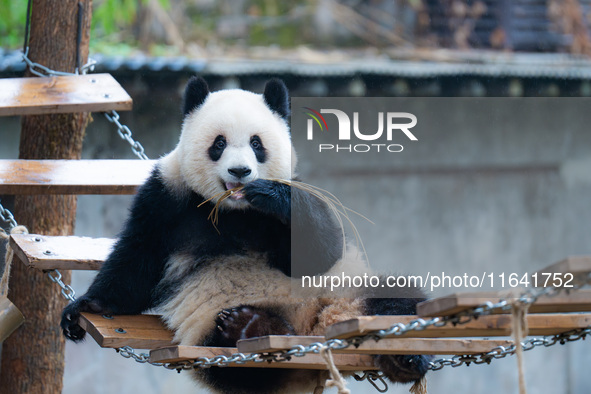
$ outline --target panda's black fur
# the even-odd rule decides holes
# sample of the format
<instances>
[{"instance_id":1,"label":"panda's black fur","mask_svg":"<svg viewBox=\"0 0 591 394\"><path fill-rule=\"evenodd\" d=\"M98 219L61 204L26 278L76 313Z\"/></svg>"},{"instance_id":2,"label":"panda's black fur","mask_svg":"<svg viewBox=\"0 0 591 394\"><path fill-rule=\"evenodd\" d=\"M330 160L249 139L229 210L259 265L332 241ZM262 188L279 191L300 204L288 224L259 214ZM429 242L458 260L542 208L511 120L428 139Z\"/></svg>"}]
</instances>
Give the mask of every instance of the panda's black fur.
<instances>
[{"instance_id":1,"label":"panda's black fur","mask_svg":"<svg viewBox=\"0 0 591 394\"><path fill-rule=\"evenodd\" d=\"M293 300L281 285L273 285L277 281L289 285L291 278L325 273L344 261L342 234L327 206L314 196L280 182L259 178L245 183L241 197L235 197L239 208L221 208L216 228L208 218L214 202L202 203L212 196L199 194L180 166L195 158L178 148L161 160L146 182L139 190L124 228L114 249L86 293L64 309L61 325L66 338L81 341L86 333L78 324L81 311L108 314L137 314L155 307L163 307L163 319L176 333L175 340L183 344L215 346L235 346L238 339L271 334L319 335L326 325L357 315L414 314L416 303L424 298L417 288L402 289L395 299L372 298L359 294L356 299L342 302L321 298L305 301ZM216 390L229 393L268 393L297 388L294 382L314 381L316 372L249 368L213 368L195 371L200 380ZM273 165L267 161L278 160L267 144L290 145L286 123L289 115L289 98L284 84L277 79L267 83L257 110L277 124L267 134L250 136L249 144L258 166ZM428 358L420 356L375 356L376 363L392 381L410 382L421 378L427 370ZM183 108L185 119L183 133L193 133L191 122L205 105L211 93L202 78L192 78L186 87ZM221 132L212 132L206 146L196 146L201 163L216 163L232 145ZM225 93L229 99L241 99L244 105L261 97L242 91ZM235 179L246 178L252 168L243 166L227 169ZM299 264L291 261L291 247L298 248L300 258L313 264ZM281 139L274 141L274 132L281 134ZM210 170L190 168L196 172ZM220 187L213 182L210 187Z\"/></svg>"}]
</instances>

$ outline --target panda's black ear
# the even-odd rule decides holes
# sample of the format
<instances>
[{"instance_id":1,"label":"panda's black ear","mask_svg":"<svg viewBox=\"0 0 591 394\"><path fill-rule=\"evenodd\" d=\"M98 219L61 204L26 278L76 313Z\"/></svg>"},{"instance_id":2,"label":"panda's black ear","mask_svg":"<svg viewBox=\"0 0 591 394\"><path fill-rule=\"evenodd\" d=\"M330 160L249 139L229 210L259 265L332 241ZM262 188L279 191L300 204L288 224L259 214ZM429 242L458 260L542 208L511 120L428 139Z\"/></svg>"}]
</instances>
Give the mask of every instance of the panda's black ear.
<instances>
[{"instance_id":1,"label":"panda's black ear","mask_svg":"<svg viewBox=\"0 0 591 394\"><path fill-rule=\"evenodd\" d=\"M209 94L209 89L207 83L202 77L192 76L188 82L185 89L183 105L183 116L185 116L203 103Z\"/></svg>"},{"instance_id":2,"label":"panda's black ear","mask_svg":"<svg viewBox=\"0 0 591 394\"><path fill-rule=\"evenodd\" d=\"M263 95L265 102L270 109L280 115L286 121L290 113L289 104L289 96L287 88L282 80L273 78L266 83Z\"/></svg>"}]
</instances>

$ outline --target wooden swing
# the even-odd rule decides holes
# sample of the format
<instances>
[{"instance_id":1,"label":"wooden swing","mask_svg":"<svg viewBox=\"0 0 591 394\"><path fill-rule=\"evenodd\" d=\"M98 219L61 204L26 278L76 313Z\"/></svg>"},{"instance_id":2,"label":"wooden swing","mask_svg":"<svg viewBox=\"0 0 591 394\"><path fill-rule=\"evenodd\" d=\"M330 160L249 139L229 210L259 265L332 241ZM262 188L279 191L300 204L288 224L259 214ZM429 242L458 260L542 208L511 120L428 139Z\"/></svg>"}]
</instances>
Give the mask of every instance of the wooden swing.
<instances>
[{"instance_id":1,"label":"wooden swing","mask_svg":"<svg viewBox=\"0 0 591 394\"><path fill-rule=\"evenodd\" d=\"M346 339L388 329L396 324L409 324L419 318L447 317L471 311L488 301L495 303L507 296L500 291L450 295L418 304L418 316L363 316L330 326L323 337L285 336L270 336L239 341L236 348L191 347L172 344L172 335L156 315L104 316L84 313L81 324L102 348L129 348L150 349L149 361L153 363L179 363L221 355L230 356L236 353L270 353L332 339ZM0 194L133 194L149 175L155 161L125 160L0 160ZM511 333L511 316L504 312L479 317L464 324L432 325L422 330L412 330L401 335L393 334L376 341L371 340L333 352L335 366L342 371L375 371L370 354L385 354L471 355L490 352L500 347L507 348L514 343L509 339L484 339L491 337L508 337ZM0 79L0 115L22 115L87 111L130 110L132 101L120 85L108 74L96 74L43 78ZM42 270L99 270L113 245L113 239L66 236L49 236L30 234L12 234L8 242L18 260L32 268ZM544 336L591 328L591 290L577 290L552 296L542 296L530 307L527 315L528 335ZM319 354L307 354L283 362L231 364L227 367L289 368L326 370L326 361ZM591 271L591 257L573 257L543 269L539 272L571 273L587 282Z\"/></svg>"}]
</instances>

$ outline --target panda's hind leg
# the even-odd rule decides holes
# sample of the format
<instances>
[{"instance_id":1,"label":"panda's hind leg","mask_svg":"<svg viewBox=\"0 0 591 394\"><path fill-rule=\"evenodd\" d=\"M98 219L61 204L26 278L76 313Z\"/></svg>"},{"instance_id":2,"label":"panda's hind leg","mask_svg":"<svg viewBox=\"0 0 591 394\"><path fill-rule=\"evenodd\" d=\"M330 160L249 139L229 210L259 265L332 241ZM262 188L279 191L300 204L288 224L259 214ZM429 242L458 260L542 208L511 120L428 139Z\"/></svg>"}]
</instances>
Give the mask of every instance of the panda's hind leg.
<instances>
[{"instance_id":1,"label":"panda's hind leg","mask_svg":"<svg viewBox=\"0 0 591 394\"><path fill-rule=\"evenodd\" d=\"M221 310L216 319L216 330L211 339L211 346L222 346L229 347L236 346L237 340L269 335L291 335L295 334L293 327L279 314L269 309L245 305L233 308Z\"/></svg>"}]
</instances>

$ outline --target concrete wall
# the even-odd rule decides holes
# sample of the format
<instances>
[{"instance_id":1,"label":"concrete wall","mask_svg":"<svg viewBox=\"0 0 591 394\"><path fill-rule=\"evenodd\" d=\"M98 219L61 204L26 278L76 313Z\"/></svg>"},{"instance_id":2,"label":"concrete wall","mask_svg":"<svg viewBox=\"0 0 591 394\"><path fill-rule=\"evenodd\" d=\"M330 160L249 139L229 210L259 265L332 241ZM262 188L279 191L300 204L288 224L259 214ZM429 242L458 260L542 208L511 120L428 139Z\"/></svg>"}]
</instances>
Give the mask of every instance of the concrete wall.
<instances>
[{"instance_id":1,"label":"concrete wall","mask_svg":"<svg viewBox=\"0 0 591 394\"><path fill-rule=\"evenodd\" d=\"M556 109L553 103L541 101L533 113L528 113L525 129L512 127L511 120L521 113L519 107L505 106L503 115L487 123L477 119L478 113L450 113L440 109L454 127L442 131L434 120L410 155L397 156L382 175L371 173L370 161L343 156L340 174L322 170L326 165L304 150L300 152L302 175L311 183L332 191L348 206L376 221L374 227L359 220L357 224L372 260L405 269L417 264L433 271L468 267L475 272L529 270L542 267L567 255L589 254L591 235L591 135L583 106L573 102L573 111L565 112L552 125L544 115ZM91 339L80 345L67 344L65 393L120 393L136 391L146 393L168 393L187 392L193 385L185 375L124 359L111 350L100 349ZM125 86L135 99L135 111L121 116L153 159L174 148L180 126L178 84L171 84L169 89L134 80ZM591 377L587 371L591 356L588 341L532 351L525 354L526 375L529 393L585 394L591 389ZM430 393L518 393L515 357L510 357L485 366L449 368L429 374ZM130 196L79 196L77 235L113 237L119 231L130 202ZM101 115L96 114L85 141L83 158L133 158L130 150ZM16 158L18 149L18 119L0 119L0 158ZM94 273L75 272L73 287L82 295ZM374 393L374 389L367 383L350 383L354 393ZM393 386L389 393L406 393L409 387Z\"/></svg>"}]
</instances>

